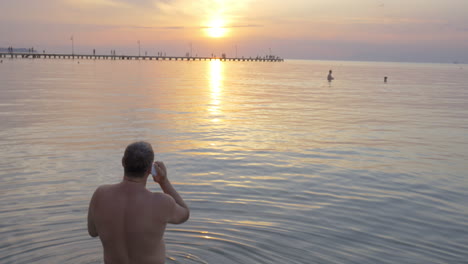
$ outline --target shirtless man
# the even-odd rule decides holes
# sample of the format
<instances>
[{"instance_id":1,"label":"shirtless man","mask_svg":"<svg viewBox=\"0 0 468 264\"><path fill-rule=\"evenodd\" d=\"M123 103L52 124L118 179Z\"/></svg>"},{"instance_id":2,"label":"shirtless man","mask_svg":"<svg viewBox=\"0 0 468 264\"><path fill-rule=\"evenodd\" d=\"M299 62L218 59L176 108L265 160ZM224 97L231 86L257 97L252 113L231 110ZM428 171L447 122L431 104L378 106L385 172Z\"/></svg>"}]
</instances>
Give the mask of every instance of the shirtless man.
<instances>
[{"instance_id":1,"label":"shirtless man","mask_svg":"<svg viewBox=\"0 0 468 264\"><path fill-rule=\"evenodd\" d=\"M165 247L163 236L167 223L180 224L188 220L189 216L189 209L181 197L170 183L164 163L159 161L153 163L154 155L151 145L145 142L136 142L127 146L122 161L124 169L124 174L122 182L116 184L99 186L94 193L89 206L88 217L88 231L91 237L99 236L104 248L104 263L154 263L159 264L165 262ZM153 165L157 173L153 178L154 182L158 183L164 193L152 193L146 187L147 179L151 172Z\"/></svg>"}]
</instances>

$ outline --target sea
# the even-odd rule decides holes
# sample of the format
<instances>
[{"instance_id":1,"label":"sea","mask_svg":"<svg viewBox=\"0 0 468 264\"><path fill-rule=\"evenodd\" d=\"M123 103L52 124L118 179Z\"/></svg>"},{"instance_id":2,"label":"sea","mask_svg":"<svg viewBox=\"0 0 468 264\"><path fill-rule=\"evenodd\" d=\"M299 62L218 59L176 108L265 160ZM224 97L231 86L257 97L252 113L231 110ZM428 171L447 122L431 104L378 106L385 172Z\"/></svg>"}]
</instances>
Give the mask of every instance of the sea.
<instances>
[{"instance_id":1,"label":"sea","mask_svg":"<svg viewBox=\"0 0 468 264\"><path fill-rule=\"evenodd\" d=\"M169 178L190 207L192 217L183 225L169 225L166 231L167 263L245 264L374 263L435 263L468 264L468 64L437 64L297 60L279 62L106 60L64 59L3 59L0 68L0 263L103 263L103 250L99 239L88 237L86 220L89 201L95 189L100 185L121 182L123 174L121 159L126 145L142 139L152 144L158 160L165 162ZM160 191L158 185L149 180L146 187L155 192ZM334 81L327 82L328 70L333 70Z\"/></svg>"}]
</instances>

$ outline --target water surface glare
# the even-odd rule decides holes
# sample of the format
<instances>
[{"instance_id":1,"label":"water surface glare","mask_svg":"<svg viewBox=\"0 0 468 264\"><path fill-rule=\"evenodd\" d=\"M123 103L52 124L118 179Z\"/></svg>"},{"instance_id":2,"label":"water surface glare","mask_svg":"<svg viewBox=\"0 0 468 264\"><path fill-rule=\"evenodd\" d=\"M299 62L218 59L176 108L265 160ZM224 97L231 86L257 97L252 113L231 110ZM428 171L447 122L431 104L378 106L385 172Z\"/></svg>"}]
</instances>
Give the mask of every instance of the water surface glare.
<instances>
[{"instance_id":1,"label":"water surface glare","mask_svg":"<svg viewBox=\"0 0 468 264\"><path fill-rule=\"evenodd\" d=\"M120 162L125 146L136 139L152 142L158 158L166 163L170 177L191 208L191 218L186 224L169 226L166 235L168 263L438 263L468 263L468 65L306 61L287 61L282 63L131 61L56 60L7 60L0 67L0 263L102 263L102 250L99 240L88 237L86 226L87 205L97 185L119 182L123 174ZM330 68L336 80L328 84L326 77ZM148 183L149 189L159 191L155 183ZM388 83L383 82L383 76L389 76Z\"/></svg>"}]
</instances>

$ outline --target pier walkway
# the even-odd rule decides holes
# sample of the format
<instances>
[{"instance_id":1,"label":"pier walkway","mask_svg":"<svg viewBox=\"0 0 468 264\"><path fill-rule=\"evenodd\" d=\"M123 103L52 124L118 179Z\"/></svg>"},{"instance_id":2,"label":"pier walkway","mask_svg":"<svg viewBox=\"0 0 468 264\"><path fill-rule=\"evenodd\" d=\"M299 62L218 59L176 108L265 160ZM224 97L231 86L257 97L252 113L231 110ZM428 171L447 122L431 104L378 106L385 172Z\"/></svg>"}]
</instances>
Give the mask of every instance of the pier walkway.
<instances>
[{"instance_id":1,"label":"pier walkway","mask_svg":"<svg viewBox=\"0 0 468 264\"><path fill-rule=\"evenodd\" d=\"M212 60L229 61L238 61L261 62L281 62L285 60L277 57L259 57L251 58L253 57L245 58L211 57L188 57L166 56L141 56L119 55L97 55L75 54L38 53L23 53L13 52L11 53L5 52L0 53L0 58L19 58L42 59L83 59L106 60L163 60L186 61L208 61Z\"/></svg>"}]
</instances>

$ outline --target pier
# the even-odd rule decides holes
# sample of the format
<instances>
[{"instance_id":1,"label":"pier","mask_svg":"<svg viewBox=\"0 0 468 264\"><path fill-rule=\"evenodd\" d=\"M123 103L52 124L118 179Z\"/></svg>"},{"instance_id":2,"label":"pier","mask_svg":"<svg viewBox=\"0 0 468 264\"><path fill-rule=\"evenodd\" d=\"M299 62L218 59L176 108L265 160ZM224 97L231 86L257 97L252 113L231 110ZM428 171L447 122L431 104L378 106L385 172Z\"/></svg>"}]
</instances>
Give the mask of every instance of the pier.
<instances>
[{"instance_id":1,"label":"pier","mask_svg":"<svg viewBox=\"0 0 468 264\"><path fill-rule=\"evenodd\" d=\"M223 56L221 57L199 57L167 56L142 56L120 55L99 55L77 54L40 53L31 53L9 52L0 52L0 58L9 58L32 59L78 59L82 60L86 59L95 60L152 60L185 61L208 61L215 60L226 61L230 61L263 62L283 62L284 59L277 57L270 56L262 57L251 57L247 58L241 57L231 58Z\"/></svg>"}]
</instances>

